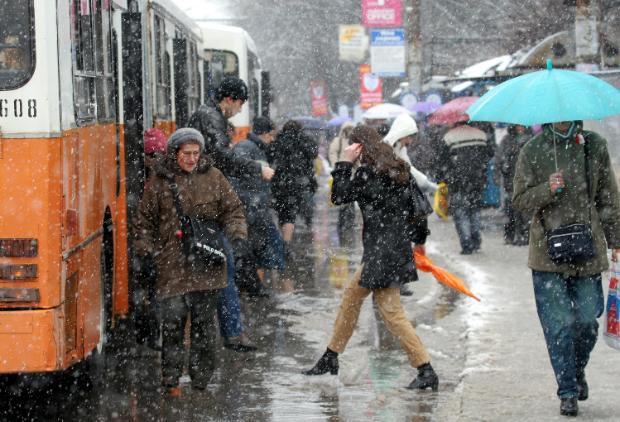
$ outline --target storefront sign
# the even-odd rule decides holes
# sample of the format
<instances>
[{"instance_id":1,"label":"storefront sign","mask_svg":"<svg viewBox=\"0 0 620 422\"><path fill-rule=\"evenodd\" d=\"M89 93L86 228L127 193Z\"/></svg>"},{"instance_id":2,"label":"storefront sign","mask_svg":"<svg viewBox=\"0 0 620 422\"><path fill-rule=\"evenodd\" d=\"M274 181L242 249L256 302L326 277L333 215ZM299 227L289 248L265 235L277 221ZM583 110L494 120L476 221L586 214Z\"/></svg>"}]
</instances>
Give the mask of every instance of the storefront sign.
<instances>
[{"instance_id":1,"label":"storefront sign","mask_svg":"<svg viewBox=\"0 0 620 422\"><path fill-rule=\"evenodd\" d=\"M362 0L362 21L364 26L371 27L377 27L381 28L388 27L397 27L402 26L402 0Z\"/></svg>"},{"instance_id":2,"label":"storefront sign","mask_svg":"<svg viewBox=\"0 0 620 422\"><path fill-rule=\"evenodd\" d=\"M339 25L339 58L341 61L360 62L364 61L365 56L368 45L368 39L365 32L365 28L360 25Z\"/></svg>"},{"instance_id":3,"label":"storefront sign","mask_svg":"<svg viewBox=\"0 0 620 422\"><path fill-rule=\"evenodd\" d=\"M376 75L372 73L369 64L363 64L359 66L360 89L360 107L363 109L367 109L375 105L383 103L382 92L382 80Z\"/></svg>"},{"instance_id":4,"label":"storefront sign","mask_svg":"<svg viewBox=\"0 0 620 422\"><path fill-rule=\"evenodd\" d=\"M324 80L314 80L310 82L310 91L312 110L312 116L322 116L328 114L327 88L326 84Z\"/></svg>"},{"instance_id":5,"label":"storefront sign","mask_svg":"<svg viewBox=\"0 0 620 422\"><path fill-rule=\"evenodd\" d=\"M400 28L398 29L379 29L371 30L370 35L370 60L372 72L381 77L403 77L406 75L405 34L404 29Z\"/></svg>"}]
</instances>

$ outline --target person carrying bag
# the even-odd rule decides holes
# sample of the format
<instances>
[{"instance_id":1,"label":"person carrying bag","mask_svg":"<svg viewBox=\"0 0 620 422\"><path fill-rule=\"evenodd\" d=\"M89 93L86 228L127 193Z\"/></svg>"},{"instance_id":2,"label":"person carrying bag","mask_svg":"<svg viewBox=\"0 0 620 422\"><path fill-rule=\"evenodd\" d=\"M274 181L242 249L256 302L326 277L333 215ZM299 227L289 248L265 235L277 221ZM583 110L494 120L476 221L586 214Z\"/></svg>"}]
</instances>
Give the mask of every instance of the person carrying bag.
<instances>
[{"instance_id":1,"label":"person carrying bag","mask_svg":"<svg viewBox=\"0 0 620 422\"><path fill-rule=\"evenodd\" d=\"M520 152L514 181L513 204L517 210L533 216L530 231L528 266L532 269L533 283L538 315L543 329L549 355L558 386L557 394L560 399L560 414L574 416L578 414L578 400L587 400L589 393L585 369L597 339L598 325L597 318L603 314L604 302L601 273L609 268L606 248L612 248L612 260L616 261L620 246L620 196L605 140L596 133L582 130L582 122L575 121L545 124L542 132L527 143Z\"/></svg>"}]
</instances>

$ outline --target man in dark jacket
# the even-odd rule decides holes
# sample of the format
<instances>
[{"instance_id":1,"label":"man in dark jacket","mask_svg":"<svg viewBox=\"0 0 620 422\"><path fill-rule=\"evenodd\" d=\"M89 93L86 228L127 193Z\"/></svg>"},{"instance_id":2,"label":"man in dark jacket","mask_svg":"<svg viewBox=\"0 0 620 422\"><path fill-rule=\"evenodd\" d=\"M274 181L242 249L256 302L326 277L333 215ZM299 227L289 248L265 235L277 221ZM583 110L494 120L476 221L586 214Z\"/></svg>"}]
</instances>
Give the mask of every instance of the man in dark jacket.
<instances>
[{"instance_id":1,"label":"man in dark jacket","mask_svg":"<svg viewBox=\"0 0 620 422\"><path fill-rule=\"evenodd\" d=\"M513 202L516 209L531 216L528 265L532 270L535 300L538 314L558 387L557 394L561 400L560 411L563 415L577 416L579 400L587 400L589 393L584 370L597 340L598 322L604 308L604 301L601 272L608 270L607 248L611 249L611 259L616 262L620 247L620 199L615 175L607 148L607 141L594 132L582 131L580 121L545 124L542 132L527 143L520 152L514 182ZM594 254L593 258L571 263L560 263L552 260L548 252L547 231L576 223L587 224L591 229Z\"/></svg>"},{"instance_id":2,"label":"man in dark jacket","mask_svg":"<svg viewBox=\"0 0 620 422\"><path fill-rule=\"evenodd\" d=\"M205 152L214 162L214 166L221 171L228 178L234 175L243 175L248 174L268 180L272 178L274 173L272 169L253 160L236 156L231 148L231 142L228 119L240 112L243 105L248 98L248 89L244 81L236 77L225 77L215 92L215 99L208 99L191 117L188 125L201 132L205 140ZM218 313L220 320L221 333L224 338L225 346L234 350L243 352L256 350L245 333L241 321L241 312L238 296L234 282L234 267L229 266L228 286L223 291L218 306Z\"/></svg>"},{"instance_id":3,"label":"man in dark jacket","mask_svg":"<svg viewBox=\"0 0 620 422\"><path fill-rule=\"evenodd\" d=\"M518 156L521 149L531 137L531 133L529 129L524 126L518 125L509 125L506 136L502 139L495 154L494 163L494 171L497 181L501 178L502 185L505 193L504 198L504 210L507 220L504 226L504 238L506 243L520 246L527 245L528 241L529 219L524 215L513 207L512 200L513 182Z\"/></svg>"},{"instance_id":4,"label":"man in dark jacket","mask_svg":"<svg viewBox=\"0 0 620 422\"><path fill-rule=\"evenodd\" d=\"M281 255L282 241L278 230L273 221L271 210L271 200L270 183L256 176L248 174L231 179L239 197L244 204L246 217L248 224L248 235L253 254L251 261L247 263L247 271L238 274L237 285L251 296L262 296L267 295L263 288L262 282L266 269L274 269L283 270L283 264ZM262 163L267 163L267 151L275 136L275 125L268 117L260 116L254 119L252 132L248 134L248 139L240 142L234 148L235 155Z\"/></svg>"},{"instance_id":5,"label":"man in dark jacket","mask_svg":"<svg viewBox=\"0 0 620 422\"><path fill-rule=\"evenodd\" d=\"M470 254L480 249L481 241L479 212L482 205L483 192L486 180L485 172L489 161L493 155L493 150L490 146L486 133L481 130L465 124L459 124L444 135L444 151L441 165L442 181L446 182L448 186L449 208L454 220L461 247L461 254Z\"/></svg>"},{"instance_id":6,"label":"man in dark jacket","mask_svg":"<svg viewBox=\"0 0 620 422\"><path fill-rule=\"evenodd\" d=\"M213 159L216 168L223 172L225 176L249 174L259 176L268 181L273 177L274 172L268 165L235 155L231 148L231 139L228 135L228 120L240 112L243 105L248 99L248 89L244 81L235 77L226 77L222 81L215 94L215 99L207 99L206 104L200 106L196 112L191 116L188 126L199 130L205 139L205 153Z\"/></svg>"}]
</instances>

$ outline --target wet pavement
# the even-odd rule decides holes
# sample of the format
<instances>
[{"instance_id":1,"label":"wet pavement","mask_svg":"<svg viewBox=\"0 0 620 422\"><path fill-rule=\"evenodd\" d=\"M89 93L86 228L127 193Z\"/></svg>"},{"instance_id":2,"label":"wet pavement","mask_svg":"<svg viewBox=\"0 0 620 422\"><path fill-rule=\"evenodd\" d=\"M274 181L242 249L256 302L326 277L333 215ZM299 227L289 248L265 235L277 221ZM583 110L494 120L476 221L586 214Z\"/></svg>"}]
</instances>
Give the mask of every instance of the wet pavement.
<instances>
[{"instance_id":1,"label":"wet pavement","mask_svg":"<svg viewBox=\"0 0 620 422\"><path fill-rule=\"evenodd\" d=\"M384 327L369 298L364 305L356 331L347 349L340 357L341 368L339 376L304 377L299 371L312 366L325 349L342 294L341 284L354 270L361 256L360 235L346 248L339 246L336 232L337 208L329 207L324 186L317 194L314 226L311 230L300 226L296 232L295 246L298 258L296 268L288 275L295 285L294 292L282 292L275 281L272 297L254 299L241 296L246 329L260 349L254 353L238 353L220 348L218 368L206 391L191 390L188 376L182 379L182 397L171 398L162 393L159 384L159 354L141 346L125 344L109 354L103 371L101 365L52 376L42 376L5 380L0 420L158 421L163 420L186 421L307 421L311 420L344 421L374 420L381 421L432 421L435 409L450 400L459 400L456 388L460 381L466 356L463 347L465 324L459 305L463 298L442 287L425 274L420 275L421 280L410 285L415 295L402 298L403 305L428 349L440 378L439 393L410 391L404 388L416 376L397 340ZM441 238L429 243L429 250L441 248Z\"/></svg>"}]
</instances>

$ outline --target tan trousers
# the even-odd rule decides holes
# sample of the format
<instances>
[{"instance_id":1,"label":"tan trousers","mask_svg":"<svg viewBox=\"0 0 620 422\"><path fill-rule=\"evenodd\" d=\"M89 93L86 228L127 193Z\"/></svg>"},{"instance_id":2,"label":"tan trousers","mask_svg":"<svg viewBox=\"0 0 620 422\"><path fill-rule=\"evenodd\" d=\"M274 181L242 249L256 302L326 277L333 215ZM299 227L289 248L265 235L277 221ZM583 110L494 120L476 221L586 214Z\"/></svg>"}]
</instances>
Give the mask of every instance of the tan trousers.
<instances>
[{"instance_id":1,"label":"tan trousers","mask_svg":"<svg viewBox=\"0 0 620 422\"><path fill-rule=\"evenodd\" d=\"M343 352L356 326L362 305L366 297L372 292L380 313L388 329L400 342L402 347L407 354L411 365L415 368L430 362L430 358L426 350L411 323L407 318L400 301L400 292L398 288L389 288L370 290L359 286L363 264L358 269L346 286L335 324L333 333L328 348L340 354Z\"/></svg>"}]
</instances>

